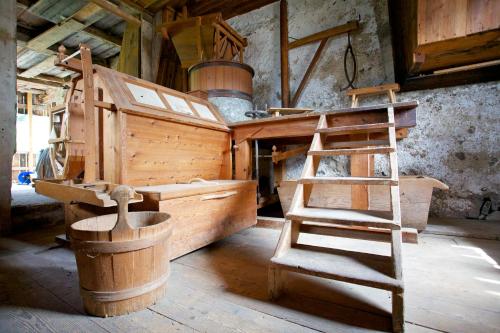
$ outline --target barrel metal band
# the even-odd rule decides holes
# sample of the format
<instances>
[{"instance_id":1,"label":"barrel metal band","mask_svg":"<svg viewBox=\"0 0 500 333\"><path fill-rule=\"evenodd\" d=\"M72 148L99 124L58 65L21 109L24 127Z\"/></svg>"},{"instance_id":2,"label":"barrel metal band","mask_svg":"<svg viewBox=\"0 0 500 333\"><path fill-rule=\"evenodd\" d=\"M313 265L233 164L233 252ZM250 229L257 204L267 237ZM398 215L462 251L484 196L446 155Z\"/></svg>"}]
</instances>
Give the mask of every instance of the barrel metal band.
<instances>
[{"instance_id":1,"label":"barrel metal band","mask_svg":"<svg viewBox=\"0 0 500 333\"><path fill-rule=\"evenodd\" d=\"M80 288L80 293L82 297L86 297L91 298L95 301L102 302L108 302L119 301L132 298L143 295L160 287L164 285L167 281L169 274L167 273L158 279L143 285L137 287L116 291L93 291L82 288Z\"/></svg>"},{"instance_id":2,"label":"barrel metal band","mask_svg":"<svg viewBox=\"0 0 500 333\"><path fill-rule=\"evenodd\" d=\"M106 254L113 253L118 253L135 251L155 246L157 244L163 241L171 235L171 227L153 237L124 241L83 241L72 239L71 244L73 250L89 253L102 253Z\"/></svg>"},{"instance_id":3,"label":"barrel metal band","mask_svg":"<svg viewBox=\"0 0 500 333\"><path fill-rule=\"evenodd\" d=\"M244 99L250 101L254 100L253 99L251 95L247 93L238 90L224 89L207 89L208 97L212 98L213 97L224 97L237 98Z\"/></svg>"}]
</instances>

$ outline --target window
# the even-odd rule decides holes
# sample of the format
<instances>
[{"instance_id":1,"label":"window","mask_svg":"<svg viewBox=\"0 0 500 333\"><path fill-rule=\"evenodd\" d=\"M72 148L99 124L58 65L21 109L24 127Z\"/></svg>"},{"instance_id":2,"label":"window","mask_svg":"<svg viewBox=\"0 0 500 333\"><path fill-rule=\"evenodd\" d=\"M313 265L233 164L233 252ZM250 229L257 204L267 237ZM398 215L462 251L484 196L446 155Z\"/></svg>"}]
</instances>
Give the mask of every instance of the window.
<instances>
[{"instance_id":1,"label":"window","mask_svg":"<svg viewBox=\"0 0 500 333\"><path fill-rule=\"evenodd\" d=\"M183 98L178 97L164 93L163 94L163 95L167 101L171 106L173 110L177 112L186 114L193 115L193 112L187 103Z\"/></svg>"},{"instance_id":2,"label":"window","mask_svg":"<svg viewBox=\"0 0 500 333\"><path fill-rule=\"evenodd\" d=\"M135 100L140 103L149 105L165 109L166 108L162 101L158 95L155 90L147 88L127 82L126 84L128 88L132 94Z\"/></svg>"},{"instance_id":3,"label":"window","mask_svg":"<svg viewBox=\"0 0 500 333\"><path fill-rule=\"evenodd\" d=\"M192 104L195 109L202 118L214 121L217 121L217 119L206 105L201 104L194 102L192 102Z\"/></svg>"}]
</instances>

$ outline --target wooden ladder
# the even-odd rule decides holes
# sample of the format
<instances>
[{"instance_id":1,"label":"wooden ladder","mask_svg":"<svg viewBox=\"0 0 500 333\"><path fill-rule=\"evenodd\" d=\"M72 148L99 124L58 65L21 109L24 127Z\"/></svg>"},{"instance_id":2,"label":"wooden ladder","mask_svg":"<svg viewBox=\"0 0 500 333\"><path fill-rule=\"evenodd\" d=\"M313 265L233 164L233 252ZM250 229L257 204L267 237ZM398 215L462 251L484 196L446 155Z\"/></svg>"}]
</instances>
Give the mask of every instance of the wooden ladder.
<instances>
[{"instance_id":1,"label":"wooden ladder","mask_svg":"<svg viewBox=\"0 0 500 333\"><path fill-rule=\"evenodd\" d=\"M292 202L276 249L269 267L269 294L272 299L277 298L283 290L287 271L290 271L392 291L393 329L397 332L404 331L403 304L403 285L401 247L402 241L398 170L394 113L394 107L387 106L387 122L336 127L328 127L326 115L321 115L305 163L301 177L298 181ZM391 211L385 212L369 210L319 208L307 207L314 184L373 185L381 185L390 186ZM316 175L321 157L343 155L354 156L360 154L388 154L390 163L390 177L317 177ZM342 235L342 233L331 231L340 229L350 232L349 238L372 239L366 236L372 231L389 230L382 240L391 244L391 255L387 256L307 245L298 243L299 233L304 232L322 235ZM367 141L365 145L346 148L335 144L327 145L326 137L364 133L387 132L389 139L385 144Z\"/></svg>"}]
</instances>

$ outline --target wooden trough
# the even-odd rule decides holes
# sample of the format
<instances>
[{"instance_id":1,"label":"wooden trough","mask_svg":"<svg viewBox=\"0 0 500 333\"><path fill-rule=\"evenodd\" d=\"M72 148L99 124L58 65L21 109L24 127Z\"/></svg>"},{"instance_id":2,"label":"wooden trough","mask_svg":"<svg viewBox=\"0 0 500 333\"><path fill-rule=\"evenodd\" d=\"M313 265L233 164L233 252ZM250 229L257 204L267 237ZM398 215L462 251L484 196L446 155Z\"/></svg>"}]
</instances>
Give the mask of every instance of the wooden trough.
<instances>
[{"instance_id":1,"label":"wooden trough","mask_svg":"<svg viewBox=\"0 0 500 333\"><path fill-rule=\"evenodd\" d=\"M167 222L169 215L165 213L144 211L140 212L128 213L128 200L133 197L134 191L126 186L118 186L111 194L111 198L118 203L118 214L105 215L82 220L73 224L71 228L72 246L74 250L78 269L80 285L80 291L86 311L90 314L103 317L120 315L143 309L157 301L165 293L167 280L169 273L169 248L168 243L173 227Z\"/></svg>"},{"instance_id":2,"label":"wooden trough","mask_svg":"<svg viewBox=\"0 0 500 333\"><path fill-rule=\"evenodd\" d=\"M410 228L414 228L421 231L426 228L433 189L436 188L444 190L449 190L447 185L433 178L422 176L400 176L400 185L401 221L403 227ZM311 193L310 204L312 206L320 207L351 208L351 185L317 184ZM385 187L376 185L369 185L369 209L373 210L386 211L390 209L389 192ZM278 188L279 196L284 215L288 212L296 185L296 181L293 180L289 181L282 181Z\"/></svg>"}]
</instances>

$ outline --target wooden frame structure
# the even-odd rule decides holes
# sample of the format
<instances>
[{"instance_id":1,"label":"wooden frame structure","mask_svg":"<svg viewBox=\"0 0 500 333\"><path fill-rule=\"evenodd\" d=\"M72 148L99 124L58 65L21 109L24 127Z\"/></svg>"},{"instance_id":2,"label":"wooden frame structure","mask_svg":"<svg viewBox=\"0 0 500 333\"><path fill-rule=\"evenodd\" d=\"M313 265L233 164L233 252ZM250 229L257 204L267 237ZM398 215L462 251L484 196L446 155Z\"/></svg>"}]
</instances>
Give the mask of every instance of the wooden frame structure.
<instances>
[{"instance_id":1,"label":"wooden frame structure","mask_svg":"<svg viewBox=\"0 0 500 333\"><path fill-rule=\"evenodd\" d=\"M345 24L322 31L296 40L289 44L288 27L288 8L286 0L280 0L280 48L281 70L281 86L282 108L296 107L301 96L314 70L329 39L335 36L357 30L359 27L359 20L351 21ZM320 41L320 43L302 78L296 91L292 98L290 97L289 58L289 50L313 43Z\"/></svg>"},{"instance_id":2,"label":"wooden frame structure","mask_svg":"<svg viewBox=\"0 0 500 333\"><path fill-rule=\"evenodd\" d=\"M218 13L203 16L189 17L185 14L179 19L169 22L168 21L157 27L162 33L165 39L171 39L175 47L181 62L182 68L188 68L200 62L210 60L232 60L236 57L240 63L243 63L244 49L247 45L246 38L243 37L222 19L222 15Z\"/></svg>"}]
</instances>

